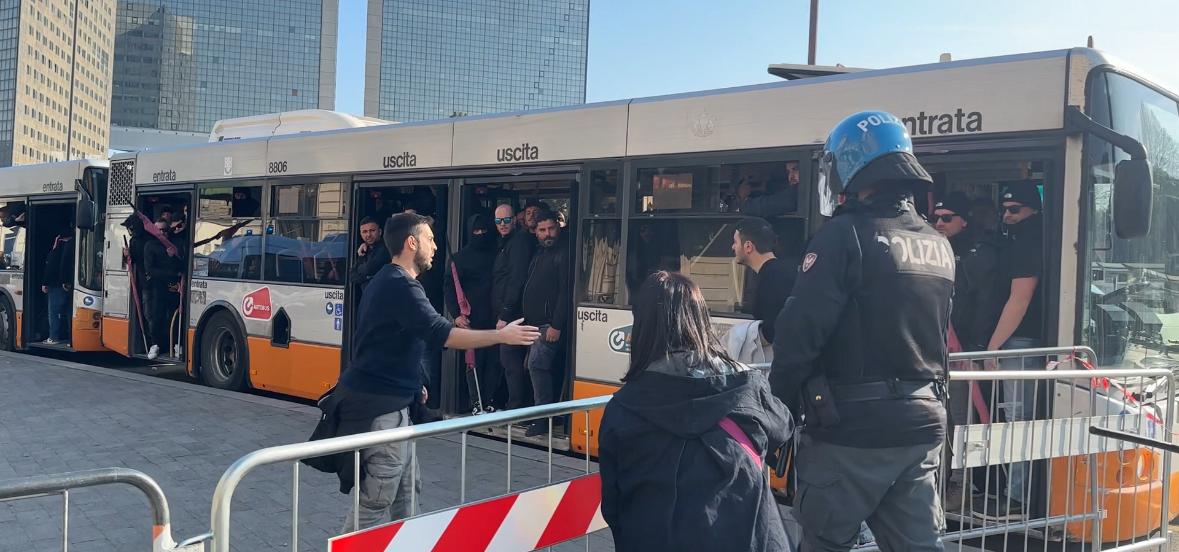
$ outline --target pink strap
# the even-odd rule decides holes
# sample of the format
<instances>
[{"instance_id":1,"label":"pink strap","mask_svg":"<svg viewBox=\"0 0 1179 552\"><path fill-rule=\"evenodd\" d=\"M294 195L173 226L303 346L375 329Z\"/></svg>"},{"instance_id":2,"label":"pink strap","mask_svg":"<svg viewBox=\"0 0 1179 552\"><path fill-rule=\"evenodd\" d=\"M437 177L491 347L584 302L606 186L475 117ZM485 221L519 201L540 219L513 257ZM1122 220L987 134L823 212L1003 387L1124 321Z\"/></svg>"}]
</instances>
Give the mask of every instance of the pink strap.
<instances>
[{"instance_id":1,"label":"pink strap","mask_svg":"<svg viewBox=\"0 0 1179 552\"><path fill-rule=\"evenodd\" d=\"M145 230L163 244L168 255L174 257L178 255L178 249L170 241L155 225L150 219L140 212L136 212L144 226Z\"/></svg>"},{"instance_id":2,"label":"pink strap","mask_svg":"<svg viewBox=\"0 0 1179 552\"><path fill-rule=\"evenodd\" d=\"M452 276L455 286L456 297L461 315L469 317L471 313L471 307L463 291L459 278L456 264L451 262L451 270ZM464 359L468 369L473 369L475 365L475 350L469 349L464 352Z\"/></svg>"},{"instance_id":3,"label":"pink strap","mask_svg":"<svg viewBox=\"0 0 1179 552\"><path fill-rule=\"evenodd\" d=\"M763 464L763 460L757 452L753 444L744 431L730 418L726 416L719 421L718 425L743 448L758 467L761 468Z\"/></svg>"},{"instance_id":4,"label":"pink strap","mask_svg":"<svg viewBox=\"0 0 1179 552\"><path fill-rule=\"evenodd\" d=\"M971 381L969 384L971 396L971 402L978 416L980 424L990 424L990 413L987 403L977 382ZM954 329L952 323L948 327L948 332L947 336L948 344L948 351L952 353L957 352L962 352L964 348L962 347Z\"/></svg>"}]
</instances>

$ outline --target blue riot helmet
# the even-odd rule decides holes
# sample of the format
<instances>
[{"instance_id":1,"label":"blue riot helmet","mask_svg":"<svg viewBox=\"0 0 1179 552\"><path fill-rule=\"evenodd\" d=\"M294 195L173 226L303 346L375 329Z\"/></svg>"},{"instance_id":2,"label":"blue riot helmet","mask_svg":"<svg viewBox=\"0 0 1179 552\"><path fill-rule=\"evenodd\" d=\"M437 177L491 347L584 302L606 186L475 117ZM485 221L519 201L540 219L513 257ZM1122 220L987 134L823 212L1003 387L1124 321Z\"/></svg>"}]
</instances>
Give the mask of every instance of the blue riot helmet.
<instances>
[{"instance_id":1,"label":"blue riot helmet","mask_svg":"<svg viewBox=\"0 0 1179 552\"><path fill-rule=\"evenodd\" d=\"M847 117L832 129L825 144L820 166L818 192L821 214L831 217L839 203L839 195L857 193L869 185L885 182L900 182L921 183L925 186L932 185L932 179L914 156L911 139L903 122L892 114L881 111L864 111Z\"/></svg>"}]
</instances>

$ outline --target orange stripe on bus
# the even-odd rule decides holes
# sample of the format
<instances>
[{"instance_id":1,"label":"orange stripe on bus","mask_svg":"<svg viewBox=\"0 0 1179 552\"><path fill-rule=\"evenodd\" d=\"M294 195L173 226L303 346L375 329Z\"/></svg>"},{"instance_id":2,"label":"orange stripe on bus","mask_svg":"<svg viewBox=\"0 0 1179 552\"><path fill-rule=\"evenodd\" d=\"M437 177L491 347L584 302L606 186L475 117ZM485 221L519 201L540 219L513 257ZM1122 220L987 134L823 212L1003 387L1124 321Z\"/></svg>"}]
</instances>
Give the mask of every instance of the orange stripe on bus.
<instances>
[{"instance_id":1,"label":"orange stripe on bus","mask_svg":"<svg viewBox=\"0 0 1179 552\"><path fill-rule=\"evenodd\" d=\"M22 338L23 331L22 333L23 326L22 322L23 316L23 311L17 311L15 314L15 347L18 348L23 347Z\"/></svg>"},{"instance_id":2,"label":"orange stripe on bus","mask_svg":"<svg viewBox=\"0 0 1179 552\"><path fill-rule=\"evenodd\" d=\"M71 330L71 346L74 351L84 352L103 351L108 350L103 344L100 317L100 313L93 309L79 307L75 309Z\"/></svg>"},{"instance_id":3,"label":"orange stripe on bus","mask_svg":"<svg viewBox=\"0 0 1179 552\"><path fill-rule=\"evenodd\" d=\"M293 342L286 348L273 346L267 337L247 337L249 354L250 382L253 387L309 399L317 399L337 381L340 371L341 347Z\"/></svg>"},{"instance_id":4,"label":"orange stripe on bus","mask_svg":"<svg viewBox=\"0 0 1179 552\"><path fill-rule=\"evenodd\" d=\"M588 449L590 454L596 456L598 451L598 430L604 409L590 410L588 427L585 413L579 412L572 415L572 429L570 437L572 448L576 451L583 453ZM575 380L573 388L573 400L612 394L618 390L620 386Z\"/></svg>"},{"instance_id":5,"label":"orange stripe on bus","mask_svg":"<svg viewBox=\"0 0 1179 552\"><path fill-rule=\"evenodd\" d=\"M101 332L103 345L109 349L129 357L129 321L125 319L106 317L102 317Z\"/></svg>"}]
</instances>

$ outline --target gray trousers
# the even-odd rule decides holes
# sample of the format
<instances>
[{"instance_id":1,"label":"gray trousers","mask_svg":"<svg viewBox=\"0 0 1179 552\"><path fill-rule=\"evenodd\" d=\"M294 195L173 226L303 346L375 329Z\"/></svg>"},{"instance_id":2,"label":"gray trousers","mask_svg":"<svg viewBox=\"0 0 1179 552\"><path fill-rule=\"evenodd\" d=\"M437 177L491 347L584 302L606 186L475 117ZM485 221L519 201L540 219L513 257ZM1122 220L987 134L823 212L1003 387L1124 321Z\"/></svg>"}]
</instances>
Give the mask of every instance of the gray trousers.
<instances>
[{"instance_id":1,"label":"gray trousers","mask_svg":"<svg viewBox=\"0 0 1179 552\"><path fill-rule=\"evenodd\" d=\"M848 551L855 545L863 522L867 522L881 551L944 551L939 538L943 528L942 512L937 482L942 445L936 444L874 449L847 447L816 441L804 434L797 455L798 488L793 514L802 527L802 551Z\"/></svg>"},{"instance_id":2,"label":"gray trousers","mask_svg":"<svg viewBox=\"0 0 1179 552\"><path fill-rule=\"evenodd\" d=\"M414 492L420 495L421 483L417 462L411 462L408 442L383 445L361 450L361 469L364 474L363 481L357 487L359 494L359 530L388 522L408 518L411 514L411 483L415 487ZM375 418L370 431L377 431L410 425L408 408ZM355 531L354 516L351 511L344 523L343 533Z\"/></svg>"}]
</instances>

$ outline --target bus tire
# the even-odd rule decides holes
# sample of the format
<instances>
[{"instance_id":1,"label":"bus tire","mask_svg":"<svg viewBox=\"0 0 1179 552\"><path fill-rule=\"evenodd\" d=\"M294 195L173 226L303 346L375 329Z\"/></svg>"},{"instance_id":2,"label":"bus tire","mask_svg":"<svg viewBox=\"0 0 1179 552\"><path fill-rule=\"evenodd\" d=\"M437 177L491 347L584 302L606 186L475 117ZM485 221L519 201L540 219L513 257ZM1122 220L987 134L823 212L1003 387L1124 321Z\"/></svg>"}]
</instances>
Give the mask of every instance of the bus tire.
<instances>
[{"instance_id":1,"label":"bus tire","mask_svg":"<svg viewBox=\"0 0 1179 552\"><path fill-rule=\"evenodd\" d=\"M248 368L248 355L247 344L232 315L224 311L212 315L202 332L201 343L201 353L200 376L203 383L211 387L228 390L244 390Z\"/></svg>"},{"instance_id":2,"label":"bus tire","mask_svg":"<svg viewBox=\"0 0 1179 552\"><path fill-rule=\"evenodd\" d=\"M15 310L11 302L5 297L0 297L0 351L11 351L15 350Z\"/></svg>"}]
</instances>

